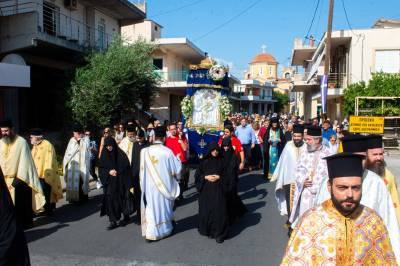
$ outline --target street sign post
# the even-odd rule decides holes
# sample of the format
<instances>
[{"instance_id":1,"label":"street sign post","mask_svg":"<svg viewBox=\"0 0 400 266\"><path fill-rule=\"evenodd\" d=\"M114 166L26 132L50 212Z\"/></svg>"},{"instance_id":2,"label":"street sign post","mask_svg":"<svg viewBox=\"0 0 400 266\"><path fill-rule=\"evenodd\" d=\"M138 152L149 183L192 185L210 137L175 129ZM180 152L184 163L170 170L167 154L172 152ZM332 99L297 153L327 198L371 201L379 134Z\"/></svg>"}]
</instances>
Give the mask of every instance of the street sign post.
<instances>
[{"instance_id":1,"label":"street sign post","mask_svg":"<svg viewBox=\"0 0 400 266\"><path fill-rule=\"evenodd\" d=\"M349 131L352 133L360 133L379 134L383 134L384 132L384 117L361 116L350 116L349 127Z\"/></svg>"}]
</instances>

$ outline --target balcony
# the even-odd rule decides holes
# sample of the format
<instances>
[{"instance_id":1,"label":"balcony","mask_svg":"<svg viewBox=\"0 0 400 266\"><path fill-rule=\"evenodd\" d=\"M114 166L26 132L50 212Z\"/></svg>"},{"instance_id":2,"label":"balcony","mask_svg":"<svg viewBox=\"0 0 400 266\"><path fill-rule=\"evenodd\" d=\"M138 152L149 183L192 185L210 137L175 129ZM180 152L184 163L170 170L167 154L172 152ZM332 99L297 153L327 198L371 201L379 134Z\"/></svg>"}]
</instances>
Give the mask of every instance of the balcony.
<instances>
[{"instance_id":1,"label":"balcony","mask_svg":"<svg viewBox=\"0 0 400 266\"><path fill-rule=\"evenodd\" d=\"M186 88L187 86L187 79L189 74L189 70L179 71L169 71L155 70L155 72L159 77L161 80L160 88Z\"/></svg>"},{"instance_id":2,"label":"balcony","mask_svg":"<svg viewBox=\"0 0 400 266\"><path fill-rule=\"evenodd\" d=\"M35 2L27 2L16 5L0 5L1 10L0 14L0 43L0 52L6 52L18 49L25 48L35 45L39 42L50 44L65 48L79 52L84 52L93 49L102 50L107 48L112 41L113 35L105 32L103 27L94 28L94 25L89 25L67 14L63 14L58 7L52 4L43 4Z\"/></svg>"}]
</instances>

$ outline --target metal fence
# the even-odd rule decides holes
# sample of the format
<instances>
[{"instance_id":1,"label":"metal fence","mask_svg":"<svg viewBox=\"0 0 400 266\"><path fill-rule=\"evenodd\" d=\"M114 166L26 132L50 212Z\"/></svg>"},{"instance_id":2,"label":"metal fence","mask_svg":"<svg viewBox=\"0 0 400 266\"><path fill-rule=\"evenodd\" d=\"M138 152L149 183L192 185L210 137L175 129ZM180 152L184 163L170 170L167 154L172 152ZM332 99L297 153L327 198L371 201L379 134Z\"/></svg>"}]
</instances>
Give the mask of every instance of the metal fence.
<instances>
[{"instance_id":1,"label":"metal fence","mask_svg":"<svg viewBox=\"0 0 400 266\"><path fill-rule=\"evenodd\" d=\"M106 33L105 26L100 23L97 26L88 24L67 14L61 13L59 7L51 3L26 2L10 5L2 5L0 2L0 16L10 16L22 14L33 13L37 16L37 28L39 32L77 44L83 48L87 48L106 49L112 41L114 36L112 34Z\"/></svg>"}]
</instances>

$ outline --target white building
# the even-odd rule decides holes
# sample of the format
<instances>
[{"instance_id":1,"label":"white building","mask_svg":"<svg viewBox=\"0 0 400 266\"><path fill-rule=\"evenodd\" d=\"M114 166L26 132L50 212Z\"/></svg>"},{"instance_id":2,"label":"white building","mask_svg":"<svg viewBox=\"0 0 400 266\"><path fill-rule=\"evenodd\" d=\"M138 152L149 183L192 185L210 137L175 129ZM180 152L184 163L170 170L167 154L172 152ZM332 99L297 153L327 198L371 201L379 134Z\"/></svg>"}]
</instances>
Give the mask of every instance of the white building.
<instances>
[{"instance_id":1,"label":"white building","mask_svg":"<svg viewBox=\"0 0 400 266\"><path fill-rule=\"evenodd\" d=\"M61 129L65 124L67 91L71 77L75 67L83 64L85 54L93 49L100 50L107 48L116 34L120 33L121 26L142 22L146 15L145 10L145 5L135 4L127 0L110 0L106 1L86 0L2 0L0 4L0 61L5 58L18 58L19 64L29 66L30 70L29 88L24 88L24 86L12 87L7 83L1 86L0 95L0 116L12 118L18 129L24 130L34 127L42 127L48 129ZM0 81L10 77L4 72L0 72ZM11 66L7 66L8 72Z\"/></svg>"},{"instance_id":2,"label":"white building","mask_svg":"<svg viewBox=\"0 0 400 266\"><path fill-rule=\"evenodd\" d=\"M400 21L379 19L372 28L366 29L345 30L333 31L332 35L331 56L328 80L328 89L327 112L328 116L332 119L342 120L344 118L343 109L343 90L350 84L362 81L368 82L371 78L374 72L400 73ZM305 119L316 117L320 112L320 103L321 99L320 90L320 79L324 71L325 42L326 33L317 46L311 45L305 45L298 39L295 40L292 56L292 65L301 69L293 76L293 82L291 100L291 110L305 116Z\"/></svg>"},{"instance_id":3,"label":"white building","mask_svg":"<svg viewBox=\"0 0 400 266\"><path fill-rule=\"evenodd\" d=\"M250 114L254 113L263 114L270 112L274 112L274 104L277 100L273 100L272 95L275 86L271 81L262 82L258 80L252 79L245 79L240 81L240 83L234 85L233 92L230 97L234 102L234 112L245 112Z\"/></svg>"}]
</instances>

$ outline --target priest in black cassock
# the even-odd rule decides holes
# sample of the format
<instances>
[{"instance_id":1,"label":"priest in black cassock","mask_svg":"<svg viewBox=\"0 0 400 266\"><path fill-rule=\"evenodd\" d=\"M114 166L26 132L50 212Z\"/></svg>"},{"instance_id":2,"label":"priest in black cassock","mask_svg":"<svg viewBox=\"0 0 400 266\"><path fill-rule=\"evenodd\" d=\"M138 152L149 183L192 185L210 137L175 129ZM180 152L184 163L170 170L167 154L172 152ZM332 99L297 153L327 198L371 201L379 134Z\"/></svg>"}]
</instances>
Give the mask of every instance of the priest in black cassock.
<instances>
[{"instance_id":1,"label":"priest in black cassock","mask_svg":"<svg viewBox=\"0 0 400 266\"><path fill-rule=\"evenodd\" d=\"M129 221L129 214L133 213L134 209L133 204L133 199L131 202L130 188L132 188L132 180L129 160L125 153L119 148L115 140L111 137L107 137L104 141L104 145L99 164L99 175L103 183L104 192L101 211L101 216L107 215L109 218L110 224L107 229L111 230L119 226L125 226ZM119 222L123 213L124 218Z\"/></svg>"},{"instance_id":2,"label":"priest in black cassock","mask_svg":"<svg viewBox=\"0 0 400 266\"><path fill-rule=\"evenodd\" d=\"M195 175L196 188L199 193L199 221L198 230L201 235L204 235L215 239L217 243L222 243L227 236L229 227L228 220L228 216L226 202L224 193L223 166L223 162L218 144L215 141L209 144L207 153L200 163Z\"/></svg>"},{"instance_id":3,"label":"priest in black cassock","mask_svg":"<svg viewBox=\"0 0 400 266\"><path fill-rule=\"evenodd\" d=\"M223 182L224 192L226 200L229 222L231 224L236 220L241 217L247 212L247 208L246 208L238 194L238 185L239 177L238 179L239 170L240 158L236 155L232 145L230 137L228 137L223 139L221 147L222 156L224 173L223 174Z\"/></svg>"},{"instance_id":4,"label":"priest in black cassock","mask_svg":"<svg viewBox=\"0 0 400 266\"><path fill-rule=\"evenodd\" d=\"M0 168L0 265L2 266L11 265L15 266L30 265L29 253L24 233L19 223L17 223L16 218L14 205L5 182L3 174Z\"/></svg>"},{"instance_id":5,"label":"priest in black cassock","mask_svg":"<svg viewBox=\"0 0 400 266\"><path fill-rule=\"evenodd\" d=\"M133 181L134 197L135 205L137 216L137 223L140 224L141 222L141 208L140 210L141 202L141 193L139 173L140 171L140 154L142 149L147 147L151 144L146 140L145 136L145 132L141 129L139 129L137 133L137 140L134 144L132 150L132 155L131 166L133 177Z\"/></svg>"}]
</instances>

